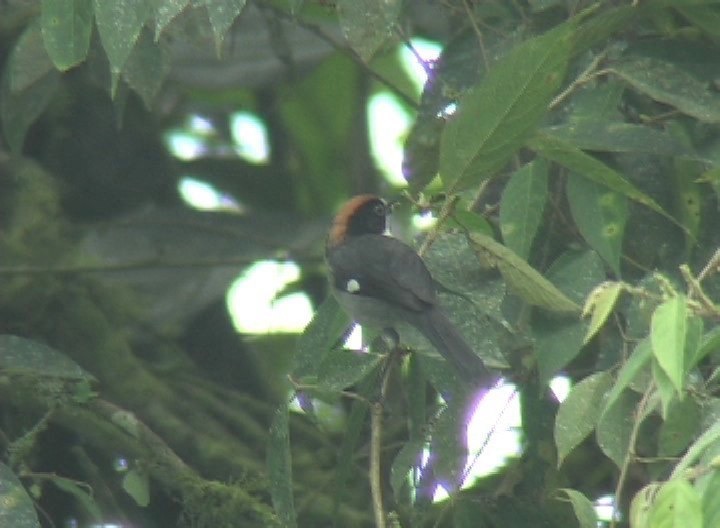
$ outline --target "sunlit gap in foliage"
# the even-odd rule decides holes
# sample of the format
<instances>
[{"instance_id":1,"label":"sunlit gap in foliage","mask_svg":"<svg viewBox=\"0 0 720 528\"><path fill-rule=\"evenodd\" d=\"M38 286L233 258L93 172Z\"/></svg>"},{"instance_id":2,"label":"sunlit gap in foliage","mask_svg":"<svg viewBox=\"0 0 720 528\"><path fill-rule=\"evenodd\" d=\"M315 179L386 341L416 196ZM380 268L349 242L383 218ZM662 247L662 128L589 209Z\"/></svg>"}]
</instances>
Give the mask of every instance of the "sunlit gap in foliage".
<instances>
[{"instance_id":1,"label":"sunlit gap in foliage","mask_svg":"<svg viewBox=\"0 0 720 528\"><path fill-rule=\"evenodd\" d=\"M259 164L264 164L268 163L271 154L267 128L263 120L253 113L245 112L235 112L230 117L230 128L236 151L240 157L252 163Z\"/></svg>"},{"instance_id":2,"label":"sunlit gap in foliage","mask_svg":"<svg viewBox=\"0 0 720 528\"><path fill-rule=\"evenodd\" d=\"M227 304L235 327L240 333L255 334L286 332L301 332L312 318L313 310L310 300L305 293L293 293L277 297L286 286L300 279L300 267L293 262L282 262L266 260L257 262L245 270L229 289L227 296Z\"/></svg>"},{"instance_id":3,"label":"sunlit gap in foliage","mask_svg":"<svg viewBox=\"0 0 720 528\"><path fill-rule=\"evenodd\" d=\"M189 161L203 157L210 153L209 143L211 138L215 135L215 130L211 121L208 119L198 115L190 115L186 119L182 127L167 130L164 135L164 140L167 148L171 155L178 159L185 161Z\"/></svg>"},{"instance_id":4,"label":"sunlit gap in foliage","mask_svg":"<svg viewBox=\"0 0 720 528\"><path fill-rule=\"evenodd\" d=\"M613 495L604 495L595 500L594 504L594 508L600 522L604 525L612 521L613 513L615 510L615 501Z\"/></svg>"},{"instance_id":5,"label":"sunlit gap in foliage","mask_svg":"<svg viewBox=\"0 0 720 528\"><path fill-rule=\"evenodd\" d=\"M391 185L398 187L406 186L406 182L402 174L403 146L413 119L410 113L395 95L384 89L370 97L367 109L371 152L376 164ZM405 46L400 46L398 50L398 59L413 83L417 94L420 94L427 78L425 69L418 61L416 56ZM422 39L413 39L411 42L414 48L423 59L430 62L436 59L441 49L438 44Z\"/></svg>"},{"instance_id":6,"label":"sunlit gap in foliage","mask_svg":"<svg viewBox=\"0 0 720 528\"><path fill-rule=\"evenodd\" d=\"M213 211L225 211L242 212L241 206L230 195L220 192L212 184L187 176L180 179L178 183L178 191L183 201L195 209Z\"/></svg>"}]
</instances>

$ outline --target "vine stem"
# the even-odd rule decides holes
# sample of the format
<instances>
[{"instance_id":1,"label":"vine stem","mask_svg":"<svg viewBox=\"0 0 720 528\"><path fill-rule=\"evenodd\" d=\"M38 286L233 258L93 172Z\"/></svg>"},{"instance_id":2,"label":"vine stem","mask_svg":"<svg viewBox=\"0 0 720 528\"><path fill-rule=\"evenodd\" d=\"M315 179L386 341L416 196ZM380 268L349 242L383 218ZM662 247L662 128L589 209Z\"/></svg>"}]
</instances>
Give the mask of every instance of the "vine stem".
<instances>
[{"instance_id":1,"label":"vine stem","mask_svg":"<svg viewBox=\"0 0 720 528\"><path fill-rule=\"evenodd\" d=\"M392 355L384 371L380 391L380 396L378 401L372 404L370 422L371 428L369 464L369 477L374 515L376 528L386 528L387 524L387 517L384 508L383 501L381 471L382 433L383 423L383 407L390 376L392 361Z\"/></svg>"},{"instance_id":2,"label":"vine stem","mask_svg":"<svg viewBox=\"0 0 720 528\"><path fill-rule=\"evenodd\" d=\"M614 495L615 495L613 510L610 523L610 528L616 528L620 499L623 492L627 475L631 461L634 459L634 453L635 445L641 424L645 415L648 402L653 391L652 384L644 393L636 409L635 417L628 444L628 449L623 462Z\"/></svg>"}]
</instances>

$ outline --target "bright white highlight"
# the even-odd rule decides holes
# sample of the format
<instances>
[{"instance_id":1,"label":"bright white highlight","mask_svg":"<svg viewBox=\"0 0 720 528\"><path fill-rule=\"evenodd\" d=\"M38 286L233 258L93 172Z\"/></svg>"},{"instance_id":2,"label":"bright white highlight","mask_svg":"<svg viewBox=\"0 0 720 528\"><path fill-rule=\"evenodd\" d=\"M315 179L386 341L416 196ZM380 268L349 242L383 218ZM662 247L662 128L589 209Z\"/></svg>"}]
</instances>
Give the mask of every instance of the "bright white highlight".
<instances>
[{"instance_id":1,"label":"bright white highlight","mask_svg":"<svg viewBox=\"0 0 720 528\"><path fill-rule=\"evenodd\" d=\"M418 62L417 58L413 52L405 46L399 47L399 57L402 65L415 85L419 94L427 81L427 73L424 66ZM413 48L422 59L428 63L431 63L439 58L442 49L441 45L436 42L420 38L414 38L409 41Z\"/></svg>"},{"instance_id":2,"label":"bright white highlight","mask_svg":"<svg viewBox=\"0 0 720 528\"><path fill-rule=\"evenodd\" d=\"M240 206L229 196L220 192L213 186L206 182L189 177L183 177L178 184L178 190L183 200L189 205L197 209L204 210L210 210L241 211Z\"/></svg>"},{"instance_id":3,"label":"bright white highlight","mask_svg":"<svg viewBox=\"0 0 720 528\"><path fill-rule=\"evenodd\" d=\"M368 105L368 117L370 132L370 144L373 157L377 165L383 172L386 178L392 185L400 187L405 186L406 182L402 174L403 147L405 139L411 123L411 117L398 101L395 96L387 92L380 92L370 98Z\"/></svg>"},{"instance_id":4,"label":"bright white highlight","mask_svg":"<svg viewBox=\"0 0 720 528\"><path fill-rule=\"evenodd\" d=\"M207 153L207 149L202 139L195 135L176 130L168 133L165 137L166 146L170 152L175 158L185 161L197 159Z\"/></svg>"},{"instance_id":5,"label":"bright white highlight","mask_svg":"<svg viewBox=\"0 0 720 528\"><path fill-rule=\"evenodd\" d=\"M571 384L570 379L564 376L557 376L550 381L550 387L558 402L563 402L566 398L571 388Z\"/></svg>"},{"instance_id":6,"label":"bright white highlight","mask_svg":"<svg viewBox=\"0 0 720 528\"><path fill-rule=\"evenodd\" d=\"M308 297L302 293L295 293L276 299L277 294L288 284L297 280L300 275L299 267L293 262L259 261L246 270L233 284L227 293L227 303L236 329L242 333L259 334L277 332L301 332L312 318L313 309Z\"/></svg>"},{"instance_id":7,"label":"bright white highlight","mask_svg":"<svg viewBox=\"0 0 720 528\"><path fill-rule=\"evenodd\" d=\"M254 114L246 112L239 112L231 115L230 120L230 127L237 154L248 161L258 164L263 164L269 162L270 152L270 147L267 130L264 122Z\"/></svg>"}]
</instances>

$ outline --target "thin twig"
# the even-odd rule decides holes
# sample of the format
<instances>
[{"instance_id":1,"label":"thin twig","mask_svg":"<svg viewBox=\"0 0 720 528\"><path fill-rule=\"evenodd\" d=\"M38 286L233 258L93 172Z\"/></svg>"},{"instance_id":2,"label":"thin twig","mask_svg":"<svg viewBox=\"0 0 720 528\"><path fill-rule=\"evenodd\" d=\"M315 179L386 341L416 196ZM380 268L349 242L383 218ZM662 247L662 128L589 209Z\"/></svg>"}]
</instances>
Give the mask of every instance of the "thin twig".
<instances>
[{"instance_id":1,"label":"thin twig","mask_svg":"<svg viewBox=\"0 0 720 528\"><path fill-rule=\"evenodd\" d=\"M576 79L572 81L568 87L555 97L548 107L551 110L555 108L580 86L589 82L597 76L605 74L606 70L595 71L601 61L605 59L607 52L603 51L596 56L587 67Z\"/></svg>"},{"instance_id":2,"label":"thin twig","mask_svg":"<svg viewBox=\"0 0 720 528\"><path fill-rule=\"evenodd\" d=\"M439 235L441 226L446 222L449 217L451 217L460 198L458 195L451 195L445 202L440 212L438 219L431 230L428 233L423 242L418 250L418 254L421 256L426 252Z\"/></svg>"},{"instance_id":3,"label":"thin twig","mask_svg":"<svg viewBox=\"0 0 720 528\"><path fill-rule=\"evenodd\" d=\"M296 24L301 27L314 34L335 49L345 54L372 77L388 88L407 105L415 110L419 110L419 103L413 99L402 90L398 86L378 72L369 67L367 63L353 50L347 46L337 41L333 37L329 35L319 26L305 21L275 6L268 2L259 1L255 3L262 9L266 9L271 11L278 17Z\"/></svg>"},{"instance_id":4,"label":"thin twig","mask_svg":"<svg viewBox=\"0 0 720 528\"><path fill-rule=\"evenodd\" d=\"M382 489L381 468L382 437L383 417L383 407L392 368L392 354L386 365L380 389L380 395L379 400L372 405L370 421L371 428L369 470L369 476L371 492L376 528L386 528L387 524L387 517L384 510Z\"/></svg>"},{"instance_id":5,"label":"thin twig","mask_svg":"<svg viewBox=\"0 0 720 528\"><path fill-rule=\"evenodd\" d=\"M623 462L614 495L615 498L613 506L613 510L609 528L615 528L618 515L620 501L624 488L627 475L631 461L636 457L634 452L638 434L640 429L648 402L653 391L652 384L645 392L636 409L635 417L628 444L628 449Z\"/></svg>"},{"instance_id":6,"label":"thin twig","mask_svg":"<svg viewBox=\"0 0 720 528\"><path fill-rule=\"evenodd\" d=\"M487 71L489 63L485 47L482 33L476 21L469 4L467 0L463 0L463 4L468 18L473 29L476 34L480 51L483 61L484 69Z\"/></svg>"},{"instance_id":7,"label":"thin twig","mask_svg":"<svg viewBox=\"0 0 720 528\"><path fill-rule=\"evenodd\" d=\"M94 273L108 273L122 271L169 269L218 268L243 266L257 262L258 258L239 257L224 259L205 259L170 261L164 261L152 259L124 262L113 264L72 265L50 266L16 266L0 267L0 276L27 275L60 275ZM319 263L323 260L319 258L297 259L291 258L295 262ZM286 260L284 257L277 260Z\"/></svg>"}]
</instances>

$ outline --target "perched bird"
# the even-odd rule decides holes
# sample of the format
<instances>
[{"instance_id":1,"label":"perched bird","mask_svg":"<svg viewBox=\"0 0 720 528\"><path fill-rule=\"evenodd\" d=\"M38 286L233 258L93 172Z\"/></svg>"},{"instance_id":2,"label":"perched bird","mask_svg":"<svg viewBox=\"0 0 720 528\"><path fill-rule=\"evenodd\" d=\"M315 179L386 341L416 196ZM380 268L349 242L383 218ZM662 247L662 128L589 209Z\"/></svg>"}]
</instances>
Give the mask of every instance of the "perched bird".
<instances>
[{"instance_id":1,"label":"perched bird","mask_svg":"<svg viewBox=\"0 0 720 528\"><path fill-rule=\"evenodd\" d=\"M326 258L330 269L332 290L344 310L359 324L379 328L392 328L399 323L408 323L417 329L457 371L466 381L479 386L490 386L497 377L487 369L439 305L433 279L421 258L412 247L386 234L387 217L390 211L388 204L375 195L366 194L354 197L345 204L335 218L328 237L326 248Z\"/></svg>"}]
</instances>

